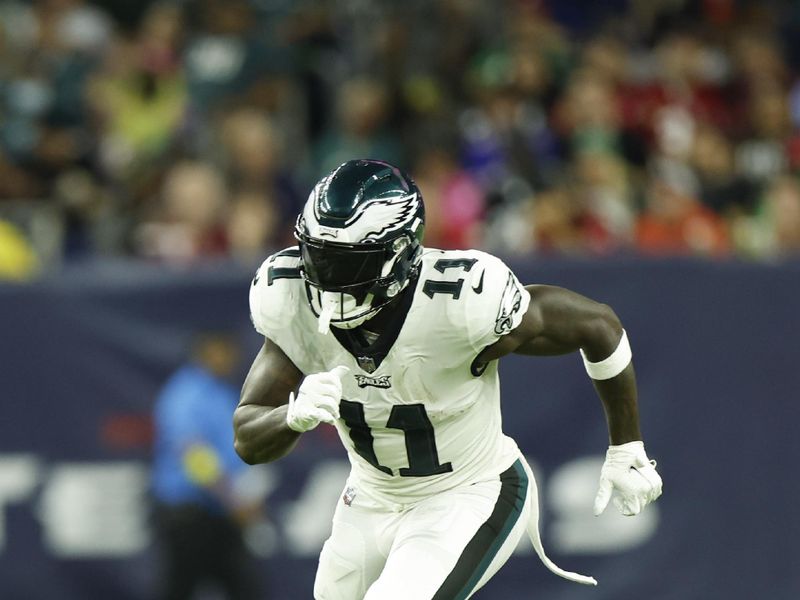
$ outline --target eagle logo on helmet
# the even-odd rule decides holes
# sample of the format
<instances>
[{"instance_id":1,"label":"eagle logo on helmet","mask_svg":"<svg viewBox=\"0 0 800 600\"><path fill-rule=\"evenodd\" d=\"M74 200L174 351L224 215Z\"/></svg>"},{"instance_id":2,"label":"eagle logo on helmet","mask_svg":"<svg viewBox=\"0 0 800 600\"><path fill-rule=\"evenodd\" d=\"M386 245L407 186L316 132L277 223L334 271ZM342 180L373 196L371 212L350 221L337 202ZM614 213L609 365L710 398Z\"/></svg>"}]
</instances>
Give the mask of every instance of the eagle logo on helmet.
<instances>
[{"instance_id":1,"label":"eagle logo on helmet","mask_svg":"<svg viewBox=\"0 0 800 600\"><path fill-rule=\"evenodd\" d=\"M378 241L388 233L400 229L412 220L419 206L418 193L414 193L402 196L377 199L359 206L354 214L346 222L345 227L348 228L360 221L370 227L366 232L359 232L358 238L362 241Z\"/></svg>"}]
</instances>

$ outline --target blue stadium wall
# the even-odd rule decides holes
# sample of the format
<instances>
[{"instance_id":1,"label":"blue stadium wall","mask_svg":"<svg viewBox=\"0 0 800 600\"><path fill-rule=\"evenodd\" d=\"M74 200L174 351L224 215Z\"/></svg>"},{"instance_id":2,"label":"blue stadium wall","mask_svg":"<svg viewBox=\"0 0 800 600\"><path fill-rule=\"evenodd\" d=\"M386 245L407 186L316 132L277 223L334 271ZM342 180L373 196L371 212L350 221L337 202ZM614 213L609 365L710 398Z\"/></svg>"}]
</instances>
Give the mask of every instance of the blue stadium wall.
<instances>
[{"instance_id":1,"label":"blue stadium wall","mask_svg":"<svg viewBox=\"0 0 800 600\"><path fill-rule=\"evenodd\" d=\"M566 261L513 263L522 281L563 285L614 306L630 333L639 380L643 431L665 481L664 495L656 506L633 520L612 514L590 516L596 480L607 441L602 410L577 356L546 358L511 357L502 361L504 422L536 469L542 506L541 528L548 553L563 567L597 577L599 588L585 588L550 575L525 544L477 598L561 600L795 600L800 597L800 443L797 430L800 419L800 263L761 265L691 261L622 260L602 263ZM0 597L4 600L152 599L159 578L157 545L153 539L148 499L149 413L159 386L185 356L186 344L195 331L210 329L236 330L251 356L261 343L249 324L247 302L249 271L224 265L189 271L128 263L100 264L69 269L34 284L0 286ZM256 539L267 599L310 599L317 552L329 529L329 516L340 493L347 461L328 427L306 435L294 454L264 469L272 527Z\"/></svg>"}]
</instances>

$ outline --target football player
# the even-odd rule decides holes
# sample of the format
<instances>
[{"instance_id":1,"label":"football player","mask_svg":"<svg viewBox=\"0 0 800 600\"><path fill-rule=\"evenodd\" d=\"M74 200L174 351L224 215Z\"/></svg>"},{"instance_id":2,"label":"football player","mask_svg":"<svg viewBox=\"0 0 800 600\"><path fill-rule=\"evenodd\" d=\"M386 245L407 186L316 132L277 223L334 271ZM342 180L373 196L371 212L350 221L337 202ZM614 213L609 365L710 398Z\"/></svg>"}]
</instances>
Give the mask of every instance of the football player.
<instances>
[{"instance_id":1,"label":"football player","mask_svg":"<svg viewBox=\"0 0 800 600\"><path fill-rule=\"evenodd\" d=\"M422 246L425 219L422 195L408 175L385 162L355 159L340 166L316 184L296 224L297 245L270 256L259 269L249 290L252 321L266 339L248 374L234 419L236 450L247 463L269 462L288 454L302 434L323 423L335 426L351 461L351 471L335 512L331 535L322 548L314 589L316 600L448 600L468 598L498 572L526 530L540 558L549 569L570 580L595 585L593 578L561 570L546 557L538 535L538 504L535 480L516 443L502 432L497 360L506 354L549 355L579 351L605 408L610 441L593 510L599 515L613 496L616 507L625 515L635 515L661 494L662 481L646 454L639 428L636 385L628 338L612 309L566 289L542 285L523 286L500 259L477 250L444 251Z\"/></svg>"}]
</instances>

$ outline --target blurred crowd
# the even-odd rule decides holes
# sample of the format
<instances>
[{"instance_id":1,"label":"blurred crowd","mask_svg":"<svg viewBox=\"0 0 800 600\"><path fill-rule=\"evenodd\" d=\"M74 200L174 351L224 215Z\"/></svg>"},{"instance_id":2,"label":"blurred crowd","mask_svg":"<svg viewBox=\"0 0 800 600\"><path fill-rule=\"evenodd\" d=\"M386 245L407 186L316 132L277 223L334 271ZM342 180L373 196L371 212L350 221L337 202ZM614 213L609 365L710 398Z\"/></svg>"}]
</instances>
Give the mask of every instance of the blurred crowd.
<instances>
[{"instance_id":1,"label":"blurred crowd","mask_svg":"<svg viewBox=\"0 0 800 600\"><path fill-rule=\"evenodd\" d=\"M427 246L477 247L503 254L606 256L628 253L768 258L800 253L800 3L730 0L611 0L599 3L576 0L405 0L176 0L153 2L126 0L4 0L0 5L0 272L14 277L51 264L99 256L132 255L160 261L187 262L217 257L255 261L269 250L291 244L291 226L313 183L328 170L351 157L381 158L407 168L420 186L428 209Z\"/></svg>"}]
</instances>

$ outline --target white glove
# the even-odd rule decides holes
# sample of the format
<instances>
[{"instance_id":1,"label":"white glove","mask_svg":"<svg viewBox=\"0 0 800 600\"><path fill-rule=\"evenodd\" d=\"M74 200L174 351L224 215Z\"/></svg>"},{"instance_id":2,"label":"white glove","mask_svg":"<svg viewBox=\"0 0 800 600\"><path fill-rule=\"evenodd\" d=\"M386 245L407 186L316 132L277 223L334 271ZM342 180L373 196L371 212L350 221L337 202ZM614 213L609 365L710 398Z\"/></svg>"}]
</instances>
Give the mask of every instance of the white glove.
<instances>
[{"instance_id":1,"label":"white glove","mask_svg":"<svg viewBox=\"0 0 800 600\"><path fill-rule=\"evenodd\" d=\"M321 421L332 425L339 416L339 405L342 395L342 387L341 378L349 372L349 368L345 366L338 366L330 371L314 374L306 377L300 386L296 398L294 392L290 393L286 422L288 427L297 432L304 432L314 429Z\"/></svg>"},{"instance_id":2,"label":"white glove","mask_svg":"<svg viewBox=\"0 0 800 600\"><path fill-rule=\"evenodd\" d=\"M638 514L645 506L659 497L662 492L662 481L655 469L656 462L648 460L642 440L615 446L609 446L601 472L599 490L594 502L594 515L599 515L604 511L615 490L617 494L614 498L614 504L623 515L630 516Z\"/></svg>"}]
</instances>

